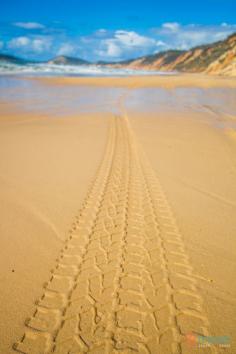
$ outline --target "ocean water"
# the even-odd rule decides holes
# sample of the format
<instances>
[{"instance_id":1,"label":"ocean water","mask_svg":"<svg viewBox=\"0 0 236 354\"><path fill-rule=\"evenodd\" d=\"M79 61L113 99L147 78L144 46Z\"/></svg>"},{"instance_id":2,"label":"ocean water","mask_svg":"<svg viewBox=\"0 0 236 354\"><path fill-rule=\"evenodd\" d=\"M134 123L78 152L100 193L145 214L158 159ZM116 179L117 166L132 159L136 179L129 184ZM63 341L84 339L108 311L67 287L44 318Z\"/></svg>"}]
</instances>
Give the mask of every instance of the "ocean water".
<instances>
[{"instance_id":1,"label":"ocean water","mask_svg":"<svg viewBox=\"0 0 236 354\"><path fill-rule=\"evenodd\" d=\"M106 67L102 67L98 65L92 65L88 66L84 65L79 66L75 65L66 65L42 64L13 64L5 62L0 62L0 75L13 75L36 76L96 76L94 77L103 76L114 76L118 77L120 76L145 75L170 75L174 73L168 73L156 71L139 70L125 69L115 69Z\"/></svg>"}]
</instances>

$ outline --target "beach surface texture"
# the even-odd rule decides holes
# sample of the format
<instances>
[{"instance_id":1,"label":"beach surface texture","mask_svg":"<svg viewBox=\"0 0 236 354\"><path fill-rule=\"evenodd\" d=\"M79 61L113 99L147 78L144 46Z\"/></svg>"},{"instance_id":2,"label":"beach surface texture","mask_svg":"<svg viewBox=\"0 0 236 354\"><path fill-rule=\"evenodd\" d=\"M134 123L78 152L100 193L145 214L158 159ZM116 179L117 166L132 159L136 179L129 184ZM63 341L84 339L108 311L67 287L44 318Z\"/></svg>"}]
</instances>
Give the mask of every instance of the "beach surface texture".
<instances>
[{"instance_id":1,"label":"beach surface texture","mask_svg":"<svg viewBox=\"0 0 236 354\"><path fill-rule=\"evenodd\" d=\"M2 82L0 130L0 178L1 248L0 269L1 288L0 297L0 354L24 353L30 354L131 353L154 354L236 353L236 182L236 80L231 78L208 77L203 75L174 75L165 77L99 78L40 78L35 79L9 78Z\"/></svg>"}]
</instances>

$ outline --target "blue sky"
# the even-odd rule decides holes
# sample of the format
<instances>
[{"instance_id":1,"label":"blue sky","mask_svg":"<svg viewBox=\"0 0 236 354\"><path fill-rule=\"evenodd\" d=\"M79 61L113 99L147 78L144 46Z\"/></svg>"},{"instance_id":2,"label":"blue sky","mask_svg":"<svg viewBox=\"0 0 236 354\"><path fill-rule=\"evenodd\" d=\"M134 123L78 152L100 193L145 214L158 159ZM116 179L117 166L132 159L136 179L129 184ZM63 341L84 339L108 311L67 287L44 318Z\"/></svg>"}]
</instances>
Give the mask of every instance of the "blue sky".
<instances>
[{"instance_id":1,"label":"blue sky","mask_svg":"<svg viewBox=\"0 0 236 354\"><path fill-rule=\"evenodd\" d=\"M221 40L236 30L236 0L226 0L170 1L147 0L143 1L123 0L114 1L100 0L87 1L73 0L62 1L48 0L2 0L0 15L0 52L12 54L30 59L45 60L58 55L65 55L74 56L89 60L104 60L115 61L158 52L172 48L185 49L201 44Z\"/></svg>"}]
</instances>

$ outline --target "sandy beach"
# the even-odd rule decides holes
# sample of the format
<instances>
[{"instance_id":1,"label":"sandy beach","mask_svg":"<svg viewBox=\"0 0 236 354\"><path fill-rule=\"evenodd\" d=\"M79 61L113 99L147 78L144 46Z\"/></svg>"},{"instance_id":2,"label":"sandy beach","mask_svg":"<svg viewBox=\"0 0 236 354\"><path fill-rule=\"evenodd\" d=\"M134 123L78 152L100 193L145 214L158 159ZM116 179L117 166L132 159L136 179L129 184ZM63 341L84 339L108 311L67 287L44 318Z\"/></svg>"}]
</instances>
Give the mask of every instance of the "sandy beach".
<instances>
[{"instance_id":1,"label":"sandy beach","mask_svg":"<svg viewBox=\"0 0 236 354\"><path fill-rule=\"evenodd\" d=\"M0 101L0 211L1 215L0 234L0 283L0 353L96 353L236 353L236 347L236 216L236 79L188 74L155 77L105 78L2 78ZM225 346L217 344L199 348L199 337L227 337Z\"/></svg>"},{"instance_id":2,"label":"sandy beach","mask_svg":"<svg viewBox=\"0 0 236 354\"><path fill-rule=\"evenodd\" d=\"M38 78L45 83L55 85L76 85L106 87L115 87L138 88L162 87L165 88L190 87L210 88L215 87L225 87L236 88L236 81L234 77L215 76L211 76L204 74L177 74L169 73L171 74L157 75L140 76L124 77L100 77L99 80L95 77L65 77L43 78Z\"/></svg>"}]
</instances>

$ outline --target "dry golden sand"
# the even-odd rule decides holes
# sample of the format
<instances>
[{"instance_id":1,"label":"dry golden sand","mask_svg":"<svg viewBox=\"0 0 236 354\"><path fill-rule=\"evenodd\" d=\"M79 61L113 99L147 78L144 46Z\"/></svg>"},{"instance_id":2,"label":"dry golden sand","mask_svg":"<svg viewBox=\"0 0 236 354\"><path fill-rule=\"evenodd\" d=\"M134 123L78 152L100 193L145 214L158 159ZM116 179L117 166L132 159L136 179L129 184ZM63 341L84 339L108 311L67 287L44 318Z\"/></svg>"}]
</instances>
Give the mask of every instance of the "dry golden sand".
<instances>
[{"instance_id":1,"label":"dry golden sand","mask_svg":"<svg viewBox=\"0 0 236 354\"><path fill-rule=\"evenodd\" d=\"M204 308L211 327L210 333L215 336L226 335L231 337L231 348L221 352L232 353L236 352L235 341L236 315L236 286L235 282L236 260L236 187L235 183L236 175L236 141L235 136L229 135L221 130L214 128L207 118L204 122L200 113L170 115L164 113L160 115L150 114L147 120L144 114L130 114L130 121L136 133L150 160L152 165L162 184L183 235L187 253L190 258L198 284L198 290L204 300Z\"/></svg>"},{"instance_id":2,"label":"dry golden sand","mask_svg":"<svg viewBox=\"0 0 236 354\"><path fill-rule=\"evenodd\" d=\"M1 282L0 301L0 353L5 354L13 352L11 347L16 337L21 336L25 319L31 315L34 310L35 301L42 295L42 285L47 280L61 249L71 223L85 197L90 183L99 165L106 142L108 117L104 114L101 118L99 114L54 119L20 112L14 115L5 109L5 113L1 112L0 129L0 162L1 198L0 207L1 219L0 232L1 236L0 241L1 256L0 261Z\"/></svg>"},{"instance_id":3,"label":"dry golden sand","mask_svg":"<svg viewBox=\"0 0 236 354\"><path fill-rule=\"evenodd\" d=\"M21 353L133 353L235 353L236 301L235 268L236 260L236 142L232 131L228 134L212 125L206 113L143 113L125 110L124 97L116 104L120 114L79 114L75 117L51 119L46 116L9 112L7 105L0 121L0 160L1 196L0 212L2 217L0 247L4 251L0 260L1 278L0 309L1 316L0 333L0 353L14 353L12 346ZM45 79L46 83L51 85L84 84L133 87L161 86L168 87L235 87L235 80L189 76L164 78L96 79ZM190 347L184 336L192 332L204 335L231 336L231 347L227 349Z\"/></svg>"}]
</instances>

